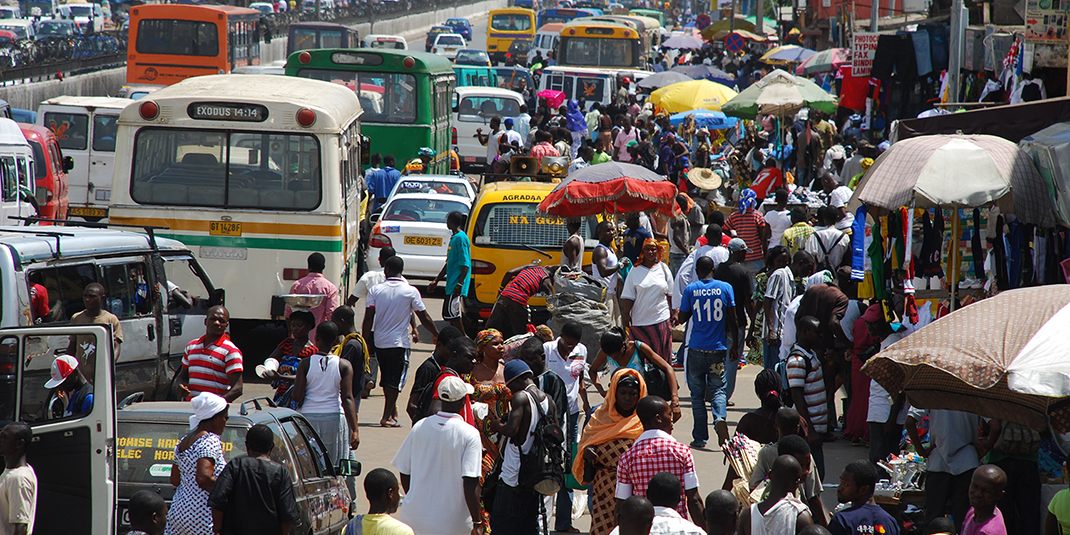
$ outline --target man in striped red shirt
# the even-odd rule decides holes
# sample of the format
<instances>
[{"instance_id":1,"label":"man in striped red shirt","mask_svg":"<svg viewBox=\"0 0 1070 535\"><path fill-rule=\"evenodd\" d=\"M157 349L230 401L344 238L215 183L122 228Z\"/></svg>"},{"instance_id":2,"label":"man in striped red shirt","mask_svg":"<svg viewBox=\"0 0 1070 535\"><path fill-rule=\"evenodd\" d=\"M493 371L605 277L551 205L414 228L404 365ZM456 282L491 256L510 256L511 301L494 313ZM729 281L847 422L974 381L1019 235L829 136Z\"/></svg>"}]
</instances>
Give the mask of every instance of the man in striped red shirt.
<instances>
[{"instance_id":1,"label":"man in striped red shirt","mask_svg":"<svg viewBox=\"0 0 1070 535\"><path fill-rule=\"evenodd\" d=\"M224 397L229 403L241 397L243 387L242 373L243 369L242 354L226 333L229 322L229 313L225 307L218 305L208 311L205 321L205 335L192 341L187 345L179 374L179 388L188 400L202 392L209 392Z\"/></svg>"},{"instance_id":2,"label":"man in striped red shirt","mask_svg":"<svg viewBox=\"0 0 1070 535\"><path fill-rule=\"evenodd\" d=\"M538 265L528 265L507 272L503 280L503 287L487 321L487 327L499 330L503 335L504 339L527 332L527 325L529 321L528 302L532 295L540 292L549 293L550 289L550 275L546 268Z\"/></svg>"},{"instance_id":3,"label":"man in striped red shirt","mask_svg":"<svg viewBox=\"0 0 1070 535\"><path fill-rule=\"evenodd\" d=\"M734 232L737 237L742 239L746 242L748 249L744 262L744 267L754 276L764 266L765 245L769 238L770 230L764 218L757 209L757 201L752 190L746 189L741 196L739 210L728 216L723 227L724 233Z\"/></svg>"}]
</instances>

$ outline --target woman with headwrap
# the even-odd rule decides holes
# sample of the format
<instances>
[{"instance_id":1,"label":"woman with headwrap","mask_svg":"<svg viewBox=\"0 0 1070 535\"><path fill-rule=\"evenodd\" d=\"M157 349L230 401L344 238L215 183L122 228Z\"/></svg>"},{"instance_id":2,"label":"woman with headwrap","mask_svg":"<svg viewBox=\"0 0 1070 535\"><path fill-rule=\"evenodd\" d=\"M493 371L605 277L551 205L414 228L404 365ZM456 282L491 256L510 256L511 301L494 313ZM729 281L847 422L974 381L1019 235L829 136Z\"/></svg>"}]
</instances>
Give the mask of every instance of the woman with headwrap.
<instances>
[{"instance_id":1,"label":"woman with headwrap","mask_svg":"<svg viewBox=\"0 0 1070 535\"><path fill-rule=\"evenodd\" d=\"M185 435L175 448L169 481L176 488L168 514L165 533L169 535L213 535L212 511L208 504L208 499L218 477L225 465L222 442L220 436L226 424L229 405L221 396L205 392L198 395L190 401L194 413L189 418L191 432Z\"/></svg>"},{"instance_id":2,"label":"woman with headwrap","mask_svg":"<svg viewBox=\"0 0 1070 535\"><path fill-rule=\"evenodd\" d=\"M622 368L613 375L605 402L594 412L583 431L572 467L572 473L576 480L590 486L589 493L592 499L590 535L607 535L616 524L616 505L615 492L617 463L622 455L629 450L635 440L644 430L635 411L638 401L647 395L646 386L641 373L631 368Z\"/></svg>"},{"instance_id":3,"label":"woman with headwrap","mask_svg":"<svg viewBox=\"0 0 1070 535\"><path fill-rule=\"evenodd\" d=\"M868 307L854 323L852 328L853 342L850 358L851 366L850 373L851 391L844 433L845 438L857 442L870 440L870 427L867 423L870 393L870 378L862 372L861 368L867 360L878 352L882 341L891 331L885 320L881 304L875 303Z\"/></svg>"},{"instance_id":4,"label":"woman with headwrap","mask_svg":"<svg viewBox=\"0 0 1070 535\"><path fill-rule=\"evenodd\" d=\"M744 260L744 265L751 274L757 274L764 264L765 246L769 239L771 232L770 228L762 215L756 208L760 201L754 191L748 188L741 191L738 206L738 211L728 216L723 227L726 234L731 231L735 232L736 237L743 239L747 246L747 250Z\"/></svg>"},{"instance_id":5,"label":"woman with headwrap","mask_svg":"<svg viewBox=\"0 0 1070 535\"><path fill-rule=\"evenodd\" d=\"M654 352L664 359L672 359L671 328L677 314L672 305L673 277L669 268L660 260L662 255L658 242L653 238L647 238L643 243L636 265L630 271L625 279L620 300L622 312L622 325L631 338L649 345Z\"/></svg>"},{"instance_id":6,"label":"woman with headwrap","mask_svg":"<svg viewBox=\"0 0 1070 535\"><path fill-rule=\"evenodd\" d=\"M502 333L495 329L486 329L476 334L477 361L471 372L465 379L475 387L471 398L472 404L481 403L486 404L487 409L482 418L476 413L476 426L480 433L483 449L481 484L493 469L500 455L499 444L501 437L491 430L489 422L493 420L487 417L492 411L496 416L496 421L503 421L508 418L512 393L505 384L503 358L505 351L505 343ZM488 512L483 507L486 531L489 532L489 521Z\"/></svg>"}]
</instances>

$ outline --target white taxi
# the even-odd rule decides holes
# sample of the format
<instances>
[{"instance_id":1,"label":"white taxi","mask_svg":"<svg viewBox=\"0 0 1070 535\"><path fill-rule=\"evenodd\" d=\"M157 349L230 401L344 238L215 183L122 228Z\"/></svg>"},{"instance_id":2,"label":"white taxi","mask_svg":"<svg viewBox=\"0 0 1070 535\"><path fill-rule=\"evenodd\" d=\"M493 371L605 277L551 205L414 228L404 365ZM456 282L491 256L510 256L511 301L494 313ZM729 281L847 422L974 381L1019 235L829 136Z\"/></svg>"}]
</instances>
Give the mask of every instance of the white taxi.
<instances>
[{"instance_id":1,"label":"white taxi","mask_svg":"<svg viewBox=\"0 0 1070 535\"><path fill-rule=\"evenodd\" d=\"M368 268L372 270L381 269L378 259L378 250L384 247L392 247L405 262L404 275L408 280L429 280L438 275L445 261L451 234L446 225L446 219L449 212L458 211L468 215L471 207L471 200L464 196L435 193L399 193L389 199L381 213L373 216L374 224L369 242L369 250L367 256Z\"/></svg>"},{"instance_id":2,"label":"white taxi","mask_svg":"<svg viewBox=\"0 0 1070 535\"><path fill-rule=\"evenodd\" d=\"M452 60L456 57L459 51L467 47L467 43L463 37L459 34L453 33L445 33L437 35L432 46L431 52L438 55L444 56Z\"/></svg>"}]
</instances>

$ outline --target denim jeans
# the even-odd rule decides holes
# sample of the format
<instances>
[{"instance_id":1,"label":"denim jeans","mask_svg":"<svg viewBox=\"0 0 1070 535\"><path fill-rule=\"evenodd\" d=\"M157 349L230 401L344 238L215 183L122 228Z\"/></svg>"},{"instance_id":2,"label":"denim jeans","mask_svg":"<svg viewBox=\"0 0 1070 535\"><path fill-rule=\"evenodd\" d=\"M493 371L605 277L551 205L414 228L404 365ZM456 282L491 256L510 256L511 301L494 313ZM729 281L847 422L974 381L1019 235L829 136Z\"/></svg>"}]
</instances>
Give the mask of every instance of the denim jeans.
<instances>
[{"instance_id":1,"label":"denim jeans","mask_svg":"<svg viewBox=\"0 0 1070 535\"><path fill-rule=\"evenodd\" d=\"M566 487L562 487L562 489L557 493L555 509L555 531L565 531L572 526L572 490ZM572 446L578 442L580 412L567 414L566 429L566 441L565 445L566 467L570 469L573 463L572 452Z\"/></svg>"},{"instance_id":2,"label":"denim jeans","mask_svg":"<svg viewBox=\"0 0 1070 535\"><path fill-rule=\"evenodd\" d=\"M725 378L726 386L725 384L726 400L731 400L736 384L736 377L738 372L740 359L734 358L728 358L726 362ZM745 350L746 330L746 326L738 326L734 337L729 333L729 338L732 342L737 340L741 351Z\"/></svg>"},{"instance_id":3,"label":"denim jeans","mask_svg":"<svg viewBox=\"0 0 1070 535\"><path fill-rule=\"evenodd\" d=\"M714 421L722 421L726 419L726 411L725 368L728 364L727 351L706 351L689 348L687 354L686 378L691 397L692 409L694 424L692 435L694 440L705 442L709 439L708 421L706 414L706 404L707 392L712 392L712 406L711 410Z\"/></svg>"},{"instance_id":4,"label":"denim jeans","mask_svg":"<svg viewBox=\"0 0 1070 535\"><path fill-rule=\"evenodd\" d=\"M674 277L677 275L683 263L686 259L688 255L687 254L675 253L670 252L669 257L669 264L670 270Z\"/></svg>"},{"instance_id":5,"label":"denim jeans","mask_svg":"<svg viewBox=\"0 0 1070 535\"><path fill-rule=\"evenodd\" d=\"M763 365L765 369L773 370L780 359L779 355L780 351L781 341L777 340L765 339L763 346Z\"/></svg>"}]
</instances>

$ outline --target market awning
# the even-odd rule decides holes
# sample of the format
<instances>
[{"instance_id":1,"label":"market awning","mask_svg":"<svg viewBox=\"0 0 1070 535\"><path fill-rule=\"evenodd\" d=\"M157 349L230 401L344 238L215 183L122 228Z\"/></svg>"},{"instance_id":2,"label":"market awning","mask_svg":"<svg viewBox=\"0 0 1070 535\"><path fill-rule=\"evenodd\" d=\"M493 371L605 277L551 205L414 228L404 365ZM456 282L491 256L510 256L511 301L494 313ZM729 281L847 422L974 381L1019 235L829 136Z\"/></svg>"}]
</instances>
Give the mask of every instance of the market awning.
<instances>
[{"instance_id":1,"label":"market awning","mask_svg":"<svg viewBox=\"0 0 1070 535\"><path fill-rule=\"evenodd\" d=\"M986 134L1001 137L1016 143L1025 137L1041 130L1055 123L1070 121L1070 97L1061 97L1027 103L1001 106L918 119L901 120L895 123L892 138L897 141L930 134Z\"/></svg>"}]
</instances>

